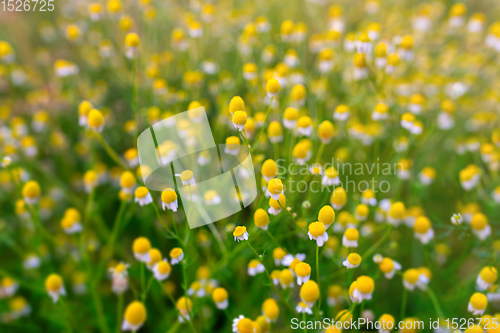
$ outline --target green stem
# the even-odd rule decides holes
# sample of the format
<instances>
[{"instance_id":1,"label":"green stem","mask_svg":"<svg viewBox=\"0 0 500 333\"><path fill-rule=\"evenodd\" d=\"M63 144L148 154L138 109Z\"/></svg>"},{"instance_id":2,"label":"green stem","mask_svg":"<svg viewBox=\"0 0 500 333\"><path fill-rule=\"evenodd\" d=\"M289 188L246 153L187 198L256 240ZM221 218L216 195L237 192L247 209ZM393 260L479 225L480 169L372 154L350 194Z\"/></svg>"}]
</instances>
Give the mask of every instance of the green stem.
<instances>
[{"instance_id":1,"label":"green stem","mask_svg":"<svg viewBox=\"0 0 500 333\"><path fill-rule=\"evenodd\" d=\"M316 249L316 266L317 280L318 288L321 288L320 287L320 283L319 264L319 247L317 244ZM319 289L319 294L318 305L317 307L318 313L321 309L321 290Z\"/></svg>"},{"instance_id":2,"label":"green stem","mask_svg":"<svg viewBox=\"0 0 500 333\"><path fill-rule=\"evenodd\" d=\"M156 214L159 220L161 221L167 232L169 234L174 238L178 240L180 244L184 246L184 241L179 237L177 233L173 233L168 226L166 222L161 215L159 210L155 203L152 203L151 205L155 211ZM173 220L172 218L172 222L175 223Z\"/></svg>"},{"instance_id":3,"label":"green stem","mask_svg":"<svg viewBox=\"0 0 500 333\"><path fill-rule=\"evenodd\" d=\"M405 288L404 287L403 293L401 305L400 312L400 320L404 320L405 316L405 313L408 296L408 290Z\"/></svg>"},{"instance_id":4,"label":"green stem","mask_svg":"<svg viewBox=\"0 0 500 333\"><path fill-rule=\"evenodd\" d=\"M368 256L369 256L378 249L378 248L387 238L389 236L392 229L392 225L388 225L386 231L381 238L366 251L362 256L362 258L368 258Z\"/></svg>"},{"instance_id":5,"label":"green stem","mask_svg":"<svg viewBox=\"0 0 500 333\"><path fill-rule=\"evenodd\" d=\"M151 275L151 276L148 281L146 286L142 293L142 302L145 302L147 297L147 295L151 287L154 280L154 275Z\"/></svg>"},{"instance_id":6,"label":"green stem","mask_svg":"<svg viewBox=\"0 0 500 333\"><path fill-rule=\"evenodd\" d=\"M253 247L248 240L246 242L247 244L250 248L255 254L259 260L263 257L262 256L258 254L258 253Z\"/></svg>"},{"instance_id":7,"label":"green stem","mask_svg":"<svg viewBox=\"0 0 500 333\"><path fill-rule=\"evenodd\" d=\"M126 163L122 161L121 157L116 152L104 139L101 134L102 133L96 133L96 135L97 139L113 161L123 168L123 169L128 170L130 169Z\"/></svg>"},{"instance_id":8,"label":"green stem","mask_svg":"<svg viewBox=\"0 0 500 333\"><path fill-rule=\"evenodd\" d=\"M435 294L431 288L427 286L427 292L432 302L437 315L439 316L439 320L440 319L446 318L443 313L442 309L437 298Z\"/></svg>"},{"instance_id":9,"label":"green stem","mask_svg":"<svg viewBox=\"0 0 500 333\"><path fill-rule=\"evenodd\" d=\"M121 331L121 320L123 309L124 297L124 293L119 293L118 297L117 310L116 319L117 317L117 323L115 332L118 333L122 332Z\"/></svg>"},{"instance_id":10,"label":"green stem","mask_svg":"<svg viewBox=\"0 0 500 333\"><path fill-rule=\"evenodd\" d=\"M145 286L145 263L141 263L140 266L140 276L141 286L142 294L144 294Z\"/></svg>"}]
</instances>

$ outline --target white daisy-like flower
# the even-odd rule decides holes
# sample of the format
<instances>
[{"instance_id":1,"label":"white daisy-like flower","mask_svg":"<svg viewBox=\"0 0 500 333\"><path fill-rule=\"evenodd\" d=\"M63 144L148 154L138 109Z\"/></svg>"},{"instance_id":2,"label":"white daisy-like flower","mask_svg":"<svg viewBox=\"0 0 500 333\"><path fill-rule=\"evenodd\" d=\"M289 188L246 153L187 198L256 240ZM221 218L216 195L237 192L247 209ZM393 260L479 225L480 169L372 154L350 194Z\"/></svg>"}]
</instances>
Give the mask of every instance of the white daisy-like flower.
<instances>
[{"instance_id":1,"label":"white daisy-like flower","mask_svg":"<svg viewBox=\"0 0 500 333\"><path fill-rule=\"evenodd\" d=\"M299 302L299 303L296 308L296 311L299 313L305 313L310 315L314 314L313 313L311 309L307 304L303 302Z\"/></svg>"}]
</instances>

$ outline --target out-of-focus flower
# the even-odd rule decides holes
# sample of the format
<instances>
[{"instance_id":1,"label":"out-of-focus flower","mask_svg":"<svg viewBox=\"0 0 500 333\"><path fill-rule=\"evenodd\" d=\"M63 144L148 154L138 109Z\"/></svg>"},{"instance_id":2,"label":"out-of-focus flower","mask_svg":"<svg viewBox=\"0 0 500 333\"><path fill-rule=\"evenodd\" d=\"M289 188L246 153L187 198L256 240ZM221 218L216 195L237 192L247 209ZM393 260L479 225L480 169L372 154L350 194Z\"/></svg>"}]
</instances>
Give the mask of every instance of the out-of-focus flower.
<instances>
[{"instance_id":1,"label":"out-of-focus flower","mask_svg":"<svg viewBox=\"0 0 500 333\"><path fill-rule=\"evenodd\" d=\"M125 310L123 322L121 327L122 331L136 331L140 329L145 322L147 318L147 312L145 307L143 303L138 301L134 301L128 305Z\"/></svg>"},{"instance_id":2,"label":"out-of-focus flower","mask_svg":"<svg viewBox=\"0 0 500 333\"><path fill-rule=\"evenodd\" d=\"M64 287L62 278L57 274L51 274L46 278L45 283L45 287L49 295L52 299L55 304L58 300L61 295L62 296L66 295L66 292Z\"/></svg>"}]
</instances>

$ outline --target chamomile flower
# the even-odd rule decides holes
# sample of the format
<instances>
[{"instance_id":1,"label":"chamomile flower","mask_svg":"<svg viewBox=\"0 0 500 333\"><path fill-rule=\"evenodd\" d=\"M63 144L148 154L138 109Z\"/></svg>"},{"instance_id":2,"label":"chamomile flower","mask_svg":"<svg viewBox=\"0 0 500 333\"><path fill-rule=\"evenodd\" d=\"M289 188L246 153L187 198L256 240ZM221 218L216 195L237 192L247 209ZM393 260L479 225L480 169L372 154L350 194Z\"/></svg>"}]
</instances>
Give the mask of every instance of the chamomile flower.
<instances>
[{"instance_id":1,"label":"chamomile flower","mask_svg":"<svg viewBox=\"0 0 500 333\"><path fill-rule=\"evenodd\" d=\"M376 67L382 69L386 66L387 62L387 44L385 43L378 43L376 47L374 52L375 58L375 63ZM374 115L372 112L372 120L376 120L377 116L374 117Z\"/></svg>"},{"instance_id":2,"label":"chamomile flower","mask_svg":"<svg viewBox=\"0 0 500 333\"><path fill-rule=\"evenodd\" d=\"M321 248L328 239L328 235L326 231L325 225L321 222L313 222L309 225L308 230L308 235L310 239L311 240L315 240L318 246Z\"/></svg>"},{"instance_id":3,"label":"chamomile flower","mask_svg":"<svg viewBox=\"0 0 500 333\"><path fill-rule=\"evenodd\" d=\"M163 259L154 264L153 271L154 276L158 281L162 281L166 279L170 276L171 270L171 266L168 262L167 259Z\"/></svg>"},{"instance_id":4,"label":"chamomile flower","mask_svg":"<svg viewBox=\"0 0 500 333\"><path fill-rule=\"evenodd\" d=\"M273 251L273 258L276 266L280 266L281 265L283 260L287 254L285 250L282 250L284 249L280 247L276 247ZM292 256L293 258L293 255Z\"/></svg>"},{"instance_id":5,"label":"chamomile flower","mask_svg":"<svg viewBox=\"0 0 500 333\"><path fill-rule=\"evenodd\" d=\"M371 300L373 292L375 288L374 280L368 276L362 275L357 278L351 285L349 292L353 302L360 303L366 300Z\"/></svg>"},{"instance_id":6,"label":"chamomile flower","mask_svg":"<svg viewBox=\"0 0 500 333\"><path fill-rule=\"evenodd\" d=\"M262 165L261 170L262 177L268 182L275 177L278 173L278 167L275 161L271 159L267 159Z\"/></svg>"},{"instance_id":7,"label":"chamomile flower","mask_svg":"<svg viewBox=\"0 0 500 333\"><path fill-rule=\"evenodd\" d=\"M409 35L407 35L402 37L400 45L399 44L400 48L398 50L398 54L401 59L408 61L412 60L414 56L413 48L414 44L414 40L413 36Z\"/></svg>"},{"instance_id":8,"label":"chamomile flower","mask_svg":"<svg viewBox=\"0 0 500 333\"><path fill-rule=\"evenodd\" d=\"M235 155L235 156L239 154L241 142L239 138L235 136L231 136L227 138L225 142L226 146L225 147L225 152L226 154Z\"/></svg>"},{"instance_id":9,"label":"chamomile flower","mask_svg":"<svg viewBox=\"0 0 500 333\"><path fill-rule=\"evenodd\" d=\"M470 164L465 168L460 171L459 175L459 179L462 186L466 191L468 191L476 187L480 180L480 172L479 168L475 165L474 164Z\"/></svg>"},{"instance_id":10,"label":"chamomile flower","mask_svg":"<svg viewBox=\"0 0 500 333\"><path fill-rule=\"evenodd\" d=\"M24 316L28 316L31 312L31 308L25 298L21 296L17 296L9 300L8 306L9 304L10 314L11 318L16 319L17 319Z\"/></svg>"},{"instance_id":11,"label":"chamomile flower","mask_svg":"<svg viewBox=\"0 0 500 333\"><path fill-rule=\"evenodd\" d=\"M339 178L337 170L332 166L331 166L325 170L322 179L322 185L329 186L335 185L339 185L340 183L340 178Z\"/></svg>"},{"instance_id":12,"label":"chamomile flower","mask_svg":"<svg viewBox=\"0 0 500 333\"><path fill-rule=\"evenodd\" d=\"M234 241L238 241L248 240L248 236L249 236L245 226L238 226L233 230Z\"/></svg>"},{"instance_id":13,"label":"chamomile flower","mask_svg":"<svg viewBox=\"0 0 500 333\"><path fill-rule=\"evenodd\" d=\"M194 281L189 287L189 288L187 291L187 295L192 296L194 295L195 296L199 298L204 297L206 293L206 291L204 287L200 281Z\"/></svg>"},{"instance_id":14,"label":"chamomile flower","mask_svg":"<svg viewBox=\"0 0 500 333\"><path fill-rule=\"evenodd\" d=\"M381 333L390 333L395 327L396 329L396 323L395 319L392 315L388 314L384 314L379 317L378 321L380 324L380 328L378 332Z\"/></svg>"},{"instance_id":15,"label":"chamomile flower","mask_svg":"<svg viewBox=\"0 0 500 333\"><path fill-rule=\"evenodd\" d=\"M131 168L135 168L139 163L138 151L134 148L130 148L125 152L124 156L127 163Z\"/></svg>"},{"instance_id":16,"label":"chamomile flower","mask_svg":"<svg viewBox=\"0 0 500 333\"><path fill-rule=\"evenodd\" d=\"M463 26L465 22L465 15L467 10L466 6L462 3L455 3L450 9L449 15L449 19L448 23L451 28L457 28Z\"/></svg>"},{"instance_id":17,"label":"chamomile flower","mask_svg":"<svg viewBox=\"0 0 500 333\"><path fill-rule=\"evenodd\" d=\"M304 301L303 303L301 300L295 309L300 315L300 313L304 313L312 315L313 313L313 312L310 306L308 306Z\"/></svg>"},{"instance_id":18,"label":"chamomile flower","mask_svg":"<svg viewBox=\"0 0 500 333\"><path fill-rule=\"evenodd\" d=\"M201 151L197 159L197 163L201 166L207 165L211 160L211 156L209 152L207 151Z\"/></svg>"},{"instance_id":19,"label":"chamomile flower","mask_svg":"<svg viewBox=\"0 0 500 333\"><path fill-rule=\"evenodd\" d=\"M12 161L12 158L9 156L4 156L2 159L2 160L1 164L3 168L6 168L11 165Z\"/></svg>"},{"instance_id":20,"label":"chamomile flower","mask_svg":"<svg viewBox=\"0 0 500 333\"><path fill-rule=\"evenodd\" d=\"M356 253L350 253L346 259L347 260L343 261L343 266L344 266L349 269L356 268L361 264L362 259L360 255Z\"/></svg>"},{"instance_id":21,"label":"chamomile flower","mask_svg":"<svg viewBox=\"0 0 500 333\"><path fill-rule=\"evenodd\" d=\"M497 186L492 193L492 196L494 200L496 203L500 203L500 186Z\"/></svg>"},{"instance_id":22,"label":"chamomile flower","mask_svg":"<svg viewBox=\"0 0 500 333\"><path fill-rule=\"evenodd\" d=\"M476 292L471 297L468 304L468 311L472 313L473 315L478 316L482 315L485 311L488 304L488 301L487 296L482 293Z\"/></svg>"},{"instance_id":23,"label":"chamomile flower","mask_svg":"<svg viewBox=\"0 0 500 333\"><path fill-rule=\"evenodd\" d=\"M40 259L37 255L33 254L28 254L24 259L22 265L24 269L29 270L38 268L41 264L41 260Z\"/></svg>"},{"instance_id":24,"label":"chamomile flower","mask_svg":"<svg viewBox=\"0 0 500 333\"><path fill-rule=\"evenodd\" d=\"M279 196L279 200L276 200L272 198L269 199L269 204L270 206L268 210L268 213L273 215L277 215L281 212L282 208L286 208L286 198L284 194L280 194Z\"/></svg>"},{"instance_id":25,"label":"chamomile flower","mask_svg":"<svg viewBox=\"0 0 500 333\"><path fill-rule=\"evenodd\" d=\"M88 113L87 122L88 126L95 132L99 133L102 132L105 123L103 114L99 110L95 109L91 109Z\"/></svg>"},{"instance_id":26,"label":"chamomile flower","mask_svg":"<svg viewBox=\"0 0 500 333\"><path fill-rule=\"evenodd\" d=\"M479 212L478 212L473 215L470 223L472 230L472 231L479 239L479 240L483 241L491 235L491 228L488 222L488 218L483 214Z\"/></svg>"},{"instance_id":27,"label":"chamomile flower","mask_svg":"<svg viewBox=\"0 0 500 333\"><path fill-rule=\"evenodd\" d=\"M365 54L370 54L372 49L372 42L367 32L362 32L358 37L356 43L356 49L358 53Z\"/></svg>"},{"instance_id":28,"label":"chamomile flower","mask_svg":"<svg viewBox=\"0 0 500 333\"><path fill-rule=\"evenodd\" d=\"M303 116L298 119L297 124L297 131L298 135L309 136L311 135L313 130L312 121L310 117L306 116Z\"/></svg>"},{"instance_id":29,"label":"chamomile flower","mask_svg":"<svg viewBox=\"0 0 500 333\"><path fill-rule=\"evenodd\" d=\"M10 63L14 61L14 51L11 45L11 44L6 41L2 40L0 40L0 61L2 61L6 63Z\"/></svg>"},{"instance_id":30,"label":"chamomile flower","mask_svg":"<svg viewBox=\"0 0 500 333\"><path fill-rule=\"evenodd\" d=\"M302 285L300 289L300 298L302 302L303 302L310 307L312 307L317 300L319 299L320 295L318 284L315 281L309 280Z\"/></svg>"},{"instance_id":31,"label":"chamomile flower","mask_svg":"<svg viewBox=\"0 0 500 333\"><path fill-rule=\"evenodd\" d=\"M386 104L382 103L379 103L375 105L375 106L371 116L372 120L376 121L380 121L385 120L388 118L388 107Z\"/></svg>"},{"instance_id":32,"label":"chamomile flower","mask_svg":"<svg viewBox=\"0 0 500 333\"><path fill-rule=\"evenodd\" d=\"M212 293L212 299L216 305L216 307L220 310L225 310L228 306L229 305L228 298L228 293L226 289L220 287L215 289Z\"/></svg>"},{"instance_id":33,"label":"chamomile flower","mask_svg":"<svg viewBox=\"0 0 500 333\"><path fill-rule=\"evenodd\" d=\"M39 184L35 181L29 181L24 184L24 185L22 189L22 193L24 201L27 203L32 205L37 203L39 201L41 193L41 189Z\"/></svg>"},{"instance_id":34,"label":"chamomile flower","mask_svg":"<svg viewBox=\"0 0 500 333\"><path fill-rule=\"evenodd\" d=\"M15 294L19 286L19 285L16 281L9 277L4 277L0 282L0 298L9 297Z\"/></svg>"},{"instance_id":35,"label":"chamomile flower","mask_svg":"<svg viewBox=\"0 0 500 333\"><path fill-rule=\"evenodd\" d=\"M305 102L306 95L307 95L305 86L301 84L297 84L292 87L292 89L290 95L293 101L296 106L303 106Z\"/></svg>"},{"instance_id":36,"label":"chamomile flower","mask_svg":"<svg viewBox=\"0 0 500 333\"><path fill-rule=\"evenodd\" d=\"M161 252L157 249L155 248L151 248L149 251L149 256L150 260L147 263L147 268L151 270L153 269L156 264L162 260L162 256Z\"/></svg>"},{"instance_id":37,"label":"chamomile flower","mask_svg":"<svg viewBox=\"0 0 500 333\"><path fill-rule=\"evenodd\" d=\"M128 273L127 268L128 270L129 265L124 263L118 263L113 267L109 269L111 277L112 283L112 289L113 293L118 294L125 292L128 288L129 284L128 283Z\"/></svg>"},{"instance_id":38,"label":"chamomile flower","mask_svg":"<svg viewBox=\"0 0 500 333\"><path fill-rule=\"evenodd\" d=\"M266 317L268 321L272 322L276 322L278 318L280 313L278 304L275 299L271 298L267 298L264 302L262 306L262 314Z\"/></svg>"},{"instance_id":39,"label":"chamomile flower","mask_svg":"<svg viewBox=\"0 0 500 333\"><path fill-rule=\"evenodd\" d=\"M332 69L334 65L334 53L332 49L328 48L323 48L320 52L318 56L319 61L318 64L318 68L321 73L326 73L332 70Z\"/></svg>"},{"instance_id":40,"label":"chamomile flower","mask_svg":"<svg viewBox=\"0 0 500 333\"><path fill-rule=\"evenodd\" d=\"M261 273L265 271L265 267L264 266L260 261L256 259L252 259L249 263L248 265L247 272L249 276L254 276Z\"/></svg>"},{"instance_id":41,"label":"chamomile flower","mask_svg":"<svg viewBox=\"0 0 500 333\"><path fill-rule=\"evenodd\" d=\"M354 248L358 247L359 231L353 228L349 228L345 230L342 240L343 247Z\"/></svg>"},{"instance_id":42,"label":"chamomile flower","mask_svg":"<svg viewBox=\"0 0 500 333\"><path fill-rule=\"evenodd\" d=\"M357 220L361 221L365 221L368 217L369 213L369 209L367 205L364 204L360 204L356 206L354 215Z\"/></svg>"},{"instance_id":43,"label":"chamomile flower","mask_svg":"<svg viewBox=\"0 0 500 333\"><path fill-rule=\"evenodd\" d=\"M399 225L403 220L405 216L406 210L406 209L403 203L398 201L391 204L390 208L388 212L388 221L389 223L394 225L395 226Z\"/></svg>"},{"instance_id":44,"label":"chamomile flower","mask_svg":"<svg viewBox=\"0 0 500 333\"><path fill-rule=\"evenodd\" d=\"M361 195L361 202L366 205L371 206L376 206L377 202L377 200L375 196L375 192L371 189L366 189Z\"/></svg>"},{"instance_id":45,"label":"chamomile flower","mask_svg":"<svg viewBox=\"0 0 500 333\"><path fill-rule=\"evenodd\" d=\"M427 217L423 216L419 216L415 221L413 228L415 233L415 237L419 239L423 244L426 244L434 238L434 231L432 227L432 225L430 221Z\"/></svg>"},{"instance_id":46,"label":"chamomile flower","mask_svg":"<svg viewBox=\"0 0 500 333\"><path fill-rule=\"evenodd\" d=\"M326 120L322 122L321 122L319 126L318 127L318 136L323 144L329 144L332 140L335 133L335 130L333 125L330 121Z\"/></svg>"},{"instance_id":47,"label":"chamomile flower","mask_svg":"<svg viewBox=\"0 0 500 333\"><path fill-rule=\"evenodd\" d=\"M347 121L350 116L350 110L348 106L343 104L341 104L336 107L336 108L333 115L333 119L339 121Z\"/></svg>"},{"instance_id":48,"label":"chamomile flower","mask_svg":"<svg viewBox=\"0 0 500 333\"><path fill-rule=\"evenodd\" d=\"M321 208L318 214L318 221L324 224L326 231L335 221L335 212L331 206L327 205Z\"/></svg>"},{"instance_id":49,"label":"chamomile flower","mask_svg":"<svg viewBox=\"0 0 500 333\"><path fill-rule=\"evenodd\" d=\"M178 247L176 247L172 249L169 254L170 258L171 265L175 265L181 262L184 258L184 253L182 249Z\"/></svg>"},{"instance_id":50,"label":"chamomile flower","mask_svg":"<svg viewBox=\"0 0 500 333\"><path fill-rule=\"evenodd\" d=\"M176 212L178 208L178 199L177 194L174 189L170 188L166 188L166 189L162 191L161 197L162 205L163 210L169 209L173 211L174 212Z\"/></svg>"},{"instance_id":51,"label":"chamomile flower","mask_svg":"<svg viewBox=\"0 0 500 333\"><path fill-rule=\"evenodd\" d=\"M280 83L277 79L273 78L272 78L267 81L266 86L267 95L271 98L277 95L280 89Z\"/></svg>"},{"instance_id":52,"label":"chamomile flower","mask_svg":"<svg viewBox=\"0 0 500 333\"><path fill-rule=\"evenodd\" d=\"M294 160L297 164L302 165L306 163L310 158L311 156L311 152L307 143L301 141L295 145L292 151L292 153Z\"/></svg>"},{"instance_id":53,"label":"chamomile flower","mask_svg":"<svg viewBox=\"0 0 500 333\"><path fill-rule=\"evenodd\" d=\"M213 190L208 190L204 193L203 197L205 204L205 205L209 206L216 205L220 204L222 200L217 191Z\"/></svg>"},{"instance_id":54,"label":"chamomile flower","mask_svg":"<svg viewBox=\"0 0 500 333\"><path fill-rule=\"evenodd\" d=\"M432 274L430 270L426 267L421 267L417 269L417 270L419 274L417 285L422 290L426 290L432 276Z\"/></svg>"},{"instance_id":55,"label":"chamomile flower","mask_svg":"<svg viewBox=\"0 0 500 333\"><path fill-rule=\"evenodd\" d=\"M411 291L412 291L418 286L419 278L420 274L418 270L414 268L410 268L403 273L403 284L405 288Z\"/></svg>"},{"instance_id":56,"label":"chamomile flower","mask_svg":"<svg viewBox=\"0 0 500 333\"><path fill-rule=\"evenodd\" d=\"M70 208L65 211L65 214L61 221L61 226L66 233L70 234L79 232L82 230L81 217L80 213L75 209L74 208Z\"/></svg>"},{"instance_id":57,"label":"chamomile flower","mask_svg":"<svg viewBox=\"0 0 500 333\"><path fill-rule=\"evenodd\" d=\"M247 122L247 115L245 111L239 110L237 111L235 111L232 116L232 122L235 128L236 128L240 131L242 131L244 128Z\"/></svg>"},{"instance_id":58,"label":"chamomile flower","mask_svg":"<svg viewBox=\"0 0 500 333\"><path fill-rule=\"evenodd\" d=\"M357 53L354 55L353 62L353 79L355 80L359 80L367 78L368 74L368 70L367 67L365 54L361 53Z\"/></svg>"},{"instance_id":59,"label":"chamomile flower","mask_svg":"<svg viewBox=\"0 0 500 333\"><path fill-rule=\"evenodd\" d=\"M123 192L129 194L133 193L134 190L136 185L136 179L133 173L129 171L125 171L121 174L120 179L120 186Z\"/></svg>"},{"instance_id":60,"label":"chamomile flower","mask_svg":"<svg viewBox=\"0 0 500 333\"><path fill-rule=\"evenodd\" d=\"M287 268L284 268L280 273L279 278L279 282L282 288L292 288L294 285L294 275L291 269Z\"/></svg>"},{"instance_id":61,"label":"chamomile flower","mask_svg":"<svg viewBox=\"0 0 500 333\"><path fill-rule=\"evenodd\" d=\"M132 59L137 57L139 52L140 40L139 36L135 33L128 33L125 38L125 54L127 58Z\"/></svg>"},{"instance_id":62,"label":"chamomile flower","mask_svg":"<svg viewBox=\"0 0 500 333\"><path fill-rule=\"evenodd\" d=\"M267 130L267 132L269 140L272 144L276 144L282 142L283 140L283 132L282 127L280 123L276 121L273 121L269 123Z\"/></svg>"},{"instance_id":63,"label":"chamomile flower","mask_svg":"<svg viewBox=\"0 0 500 333\"><path fill-rule=\"evenodd\" d=\"M333 285L328 286L327 294L327 302L329 306L334 306L341 303L342 299L342 295L343 291L341 286L337 284Z\"/></svg>"},{"instance_id":64,"label":"chamomile flower","mask_svg":"<svg viewBox=\"0 0 500 333\"><path fill-rule=\"evenodd\" d=\"M299 286L308 281L309 281L311 273L311 266L308 264L304 262L300 262L295 265L294 270L295 274L297 277L297 283Z\"/></svg>"},{"instance_id":65,"label":"chamomile flower","mask_svg":"<svg viewBox=\"0 0 500 333\"><path fill-rule=\"evenodd\" d=\"M144 304L138 301L132 301L125 309L123 322L121 327L122 331L133 331L135 332L140 329L145 322L147 318L147 313Z\"/></svg>"},{"instance_id":66,"label":"chamomile flower","mask_svg":"<svg viewBox=\"0 0 500 333\"><path fill-rule=\"evenodd\" d=\"M151 194L147 188L143 186L139 186L135 191L135 202L136 202L141 206L147 205L153 202L153 198L152 198Z\"/></svg>"},{"instance_id":67,"label":"chamomile flower","mask_svg":"<svg viewBox=\"0 0 500 333\"><path fill-rule=\"evenodd\" d=\"M402 268L400 264L392 259L384 256L378 264L381 271L387 279L392 279L396 273L398 271Z\"/></svg>"},{"instance_id":68,"label":"chamomile flower","mask_svg":"<svg viewBox=\"0 0 500 333\"><path fill-rule=\"evenodd\" d=\"M233 320L232 327L232 332L235 333L254 333L256 332L255 328L255 324L251 319L247 318L242 315L239 316Z\"/></svg>"},{"instance_id":69,"label":"chamomile flower","mask_svg":"<svg viewBox=\"0 0 500 333\"><path fill-rule=\"evenodd\" d=\"M419 178L421 182L425 185L430 185L434 180L436 176L437 172L434 168L430 167L426 167L422 169L422 170L419 174Z\"/></svg>"},{"instance_id":70,"label":"chamomile flower","mask_svg":"<svg viewBox=\"0 0 500 333\"><path fill-rule=\"evenodd\" d=\"M480 272L476 280L476 288L481 291L484 291L488 289L496 282L498 277L498 273L496 268L492 266L485 266Z\"/></svg>"},{"instance_id":71,"label":"chamomile flower","mask_svg":"<svg viewBox=\"0 0 500 333\"><path fill-rule=\"evenodd\" d=\"M267 192L274 200L278 200L280 197L280 195L284 193L284 189L283 184L281 180L277 178L272 178L268 183L267 188Z\"/></svg>"},{"instance_id":72,"label":"chamomile flower","mask_svg":"<svg viewBox=\"0 0 500 333\"><path fill-rule=\"evenodd\" d=\"M332 193L330 200L331 206L336 210L341 210L345 205L347 201L347 195L345 190L341 187L337 187Z\"/></svg>"},{"instance_id":73,"label":"chamomile flower","mask_svg":"<svg viewBox=\"0 0 500 333\"><path fill-rule=\"evenodd\" d=\"M288 129L293 129L295 128L297 123L297 119L299 118L299 114L296 108L289 107L284 110L283 115L283 126Z\"/></svg>"},{"instance_id":74,"label":"chamomile flower","mask_svg":"<svg viewBox=\"0 0 500 333\"><path fill-rule=\"evenodd\" d=\"M46 278L45 283L45 287L49 295L52 299L55 304L58 300L61 295L62 296L66 295L66 292L64 287L62 278L57 274L51 274Z\"/></svg>"},{"instance_id":75,"label":"chamomile flower","mask_svg":"<svg viewBox=\"0 0 500 333\"><path fill-rule=\"evenodd\" d=\"M229 111L231 115L235 115L233 114L237 111L245 111L245 103L243 99L239 96L234 96L231 100L229 104Z\"/></svg>"},{"instance_id":76,"label":"chamomile flower","mask_svg":"<svg viewBox=\"0 0 500 333\"><path fill-rule=\"evenodd\" d=\"M264 230L267 230L270 221L268 213L264 210L264 209L260 208L256 210L254 214L254 222L256 226Z\"/></svg>"},{"instance_id":77,"label":"chamomile flower","mask_svg":"<svg viewBox=\"0 0 500 333\"><path fill-rule=\"evenodd\" d=\"M151 248L151 244L149 240L145 237L139 237L134 240L132 247L132 250L135 258L140 261L146 263L150 261L149 252Z\"/></svg>"}]
</instances>

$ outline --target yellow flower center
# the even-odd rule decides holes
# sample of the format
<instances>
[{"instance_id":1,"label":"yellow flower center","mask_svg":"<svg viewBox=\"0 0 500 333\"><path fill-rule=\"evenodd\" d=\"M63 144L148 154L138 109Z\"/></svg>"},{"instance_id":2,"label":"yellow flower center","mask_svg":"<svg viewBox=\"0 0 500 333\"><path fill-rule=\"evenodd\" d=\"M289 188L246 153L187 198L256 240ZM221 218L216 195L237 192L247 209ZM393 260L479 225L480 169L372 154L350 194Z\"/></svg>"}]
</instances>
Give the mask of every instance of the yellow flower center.
<instances>
[{"instance_id":1,"label":"yellow flower center","mask_svg":"<svg viewBox=\"0 0 500 333\"><path fill-rule=\"evenodd\" d=\"M145 322L147 315L146 310L144 306L141 302L138 301L134 301L128 305L125 311L124 317L127 322L132 325L139 325Z\"/></svg>"},{"instance_id":2,"label":"yellow flower center","mask_svg":"<svg viewBox=\"0 0 500 333\"><path fill-rule=\"evenodd\" d=\"M246 231L246 227L244 226L237 226L233 232L233 236L237 237L241 237Z\"/></svg>"},{"instance_id":3,"label":"yellow flower center","mask_svg":"<svg viewBox=\"0 0 500 333\"><path fill-rule=\"evenodd\" d=\"M325 226L323 223L319 222L314 222L310 224L308 229L312 236L317 237L322 236L325 232Z\"/></svg>"},{"instance_id":4,"label":"yellow flower center","mask_svg":"<svg viewBox=\"0 0 500 333\"><path fill-rule=\"evenodd\" d=\"M133 247L133 252L141 254L145 254L146 253L150 250L151 246L150 242L147 238L143 237L139 237L134 240Z\"/></svg>"}]
</instances>

